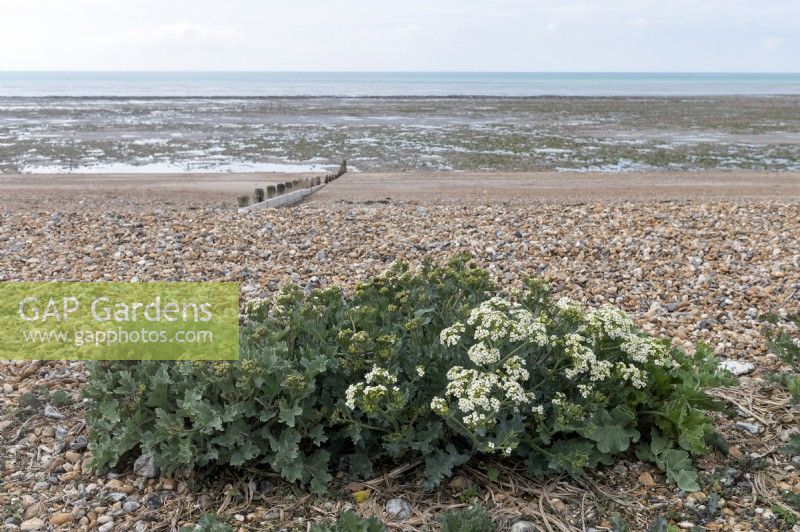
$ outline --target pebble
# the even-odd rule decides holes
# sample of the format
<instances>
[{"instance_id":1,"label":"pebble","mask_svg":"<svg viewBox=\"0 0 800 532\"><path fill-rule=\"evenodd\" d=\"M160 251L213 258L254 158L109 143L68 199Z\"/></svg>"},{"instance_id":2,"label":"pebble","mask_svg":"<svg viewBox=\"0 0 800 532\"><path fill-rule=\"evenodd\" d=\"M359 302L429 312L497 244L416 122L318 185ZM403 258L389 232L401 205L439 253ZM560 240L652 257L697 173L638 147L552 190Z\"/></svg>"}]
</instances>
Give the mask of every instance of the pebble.
<instances>
[{"instance_id":1,"label":"pebble","mask_svg":"<svg viewBox=\"0 0 800 532\"><path fill-rule=\"evenodd\" d=\"M641 473L639 477L639 482L644 486L649 488L658 486L650 473L646 471Z\"/></svg>"},{"instance_id":2,"label":"pebble","mask_svg":"<svg viewBox=\"0 0 800 532\"><path fill-rule=\"evenodd\" d=\"M159 472L155 459L155 455L152 453L144 453L135 462L133 466L133 470L136 475L146 478L155 478L158 476Z\"/></svg>"},{"instance_id":3,"label":"pebble","mask_svg":"<svg viewBox=\"0 0 800 532\"><path fill-rule=\"evenodd\" d=\"M80 453L72 451L67 451L64 455L65 459L72 464L74 464L81 460L82 456Z\"/></svg>"},{"instance_id":4,"label":"pebble","mask_svg":"<svg viewBox=\"0 0 800 532\"><path fill-rule=\"evenodd\" d=\"M510 529L510 532L536 532L539 530L533 522L527 521L518 521L513 523Z\"/></svg>"},{"instance_id":5,"label":"pebble","mask_svg":"<svg viewBox=\"0 0 800 532\"><path fill-rule=\"evenodd\" d=\"M448 486L453 490L457 492L461 492L465 490L470 486L470 483L464 476L458 475L448 482Z\"/></svg>"},{"instance_id":6,"label":"pebble","mask_svg":"<svg viewBox=\"0 0 800 532\"><path fill-rule=\"evenodd\" d=\"M50 518L50 523L54 526L61 526L70 523L75 519L72 513L64 512L59 513L53 514Z\"/></svg>"},{"instance_id":7,"label":"pebble","mask_svg":"<svg viewBox=\"0 0 800 532\"><path fill-rule=\"evenodd\" d=\"M761 430L759 425L751 423L745 422L735 422L735 426L752 434L758 434Z\"/></svg>"},{"instance_id":8,"label":"pebble","mask_svg":"<svg viewBox=\"0 0 800 532\"><path fill-rule=\"evenodd\" d=\"M412 505L404 499L399 498L395 498L388 501L385 506L385 511L389 518L393 520L400 521L410 518L413 513Z\"/></svg>"},{"instance_id":9,"label":"pebble","mask_svg":"<svg viewBox=\"0 0 800 532\"><path fill-rule=\"evenodd\" d=\"M137 511L140 507L140 503L139 503L135 501L128 501L123 504L122 510L127 513L131 513Z\"/></svg>"},{"instance_id":10,"label":"pebble","mask_svg":"<svg viewBox=\"0 0 800 532\"><path fill-rule=\"evenodd\" d=\"M112 522L108 522L97 528L98 532L110 532L114 527L114 523Z\"/></svg>"},{"instance_id":11,"label":"pebble","mask_svg":"<svg viewBox=\"0 0 800 532\"><path fill-rule=\"evenodd\" d=\"M70 447L71 450L76 451L81 451L87 448L88 444L87 439L83 436L78 436L73 442Z\"/></svg>"},{"instance_id":12,"label":"pebble","mask_svg":"<svg viewBox=\"0 0 800 532\"><path fill-rule=\"evenodd\" d=\"M731 373L735 376L739 376L748 374L752 372L755 368L754 364L750 362L745 362L732 359L726 359L719 363L721 368L725 369Z\"/></svg>"},{"instance_id":13,"label":"pebble","mask_svg":"<svg viewBox=\"0 0 800 532\"><path fill-rule=\"evenodd\" d=\"M566 510L566 506L564 502L557 498L554 498L550 500L550 504L554 511L558 513L562 513Z\"/></svg>"},{"instance_id":14,"label":"pebble","mask_svg":"<svg viewBox=\"0 0 800 532\"><path fill-rule=\"evenodd\" d=\"M51 405L46 405L44 409L44 416L53 419L61 420L66 417L55 407Z\"/></svg>"},{"instance_id":15,"label":"pebble","mask_svg":"<svg viewBox=\"0 0 800 532\"><path fill-rule=\"evenodd\" d=\"M45 522L41 519L37 517L36 517L23 521L19 526L20 530L25 531L35 531L39 530L45 526Z\"/></svg>"}]
</instances>

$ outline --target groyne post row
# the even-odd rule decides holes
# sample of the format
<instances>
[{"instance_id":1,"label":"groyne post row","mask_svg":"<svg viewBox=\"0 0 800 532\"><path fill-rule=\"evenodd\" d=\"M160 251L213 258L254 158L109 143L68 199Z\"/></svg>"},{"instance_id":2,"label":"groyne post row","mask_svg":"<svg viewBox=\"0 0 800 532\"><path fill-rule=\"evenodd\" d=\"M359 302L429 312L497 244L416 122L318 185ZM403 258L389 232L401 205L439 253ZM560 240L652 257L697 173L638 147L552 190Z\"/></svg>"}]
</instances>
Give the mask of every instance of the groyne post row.
<instances>
[{"instance_id":1,"label":"groyne post row","mask_svg":"<svg viewBox=\"0 0 800 532\"><path fill-rule=\"evenodd\" d=\"M309 177L262 187L256 188L252 197L255 201L251 204L251 195L243 195L238 197L238 204L240 212L245 212L258 208L275 208L293 204L323 187L327 184L339 178L347 172L347 161L343 160L336 171L322 176Z\"/></svg>"}]
</instances>

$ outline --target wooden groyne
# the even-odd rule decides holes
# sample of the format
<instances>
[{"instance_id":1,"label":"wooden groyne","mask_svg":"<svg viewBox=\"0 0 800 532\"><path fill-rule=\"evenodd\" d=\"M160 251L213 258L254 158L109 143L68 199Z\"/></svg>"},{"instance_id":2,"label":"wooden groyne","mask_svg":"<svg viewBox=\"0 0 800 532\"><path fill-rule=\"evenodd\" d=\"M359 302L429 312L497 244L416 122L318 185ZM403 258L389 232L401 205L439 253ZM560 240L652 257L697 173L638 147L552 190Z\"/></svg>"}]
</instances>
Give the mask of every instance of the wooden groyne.
<instances>
[{"instance_id":1,"label":"wooden groyne","mask_svg":"<svg viewBox=\"0 0 800 532\"><path fill-rule=\"evenodd\" d=\"M288 206L294 204L344 175L347 171L347 161L343 160L336 171L322 176L308 177L257 188L252 196L254 201L251 205L251 196L247 195L239 196L238 201L239 211L244 212L261 208L274 208Z\"/></svg>"}]
</instances>

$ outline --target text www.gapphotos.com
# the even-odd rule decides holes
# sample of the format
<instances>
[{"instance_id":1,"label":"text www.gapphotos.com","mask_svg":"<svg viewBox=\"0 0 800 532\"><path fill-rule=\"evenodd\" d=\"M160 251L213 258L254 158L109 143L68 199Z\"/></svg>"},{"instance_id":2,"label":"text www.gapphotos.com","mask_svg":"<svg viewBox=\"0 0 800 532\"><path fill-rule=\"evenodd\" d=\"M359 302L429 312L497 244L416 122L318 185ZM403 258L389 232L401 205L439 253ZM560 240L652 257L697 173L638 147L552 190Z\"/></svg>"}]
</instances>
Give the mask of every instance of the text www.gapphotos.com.
<instances>
[{"instance_id":1,"label":"text www.gapphotos.com","mask_svg":"<svg viewBox=\"0 0 800 532\"><path fill-rule=\"evenodd\" d=\"M191 344L213 343L214 339L212 331L179 330L172 333L162 330L157 331L144 329L131 331L119 329L115 330L79 330L70 332L56 329L39 329L30 331L23 331L22 335L25 343L52 344L69 344L77 347L90 346L108 346L122 344L164 344L168 343Z\"/></svg>"}]
</instances>

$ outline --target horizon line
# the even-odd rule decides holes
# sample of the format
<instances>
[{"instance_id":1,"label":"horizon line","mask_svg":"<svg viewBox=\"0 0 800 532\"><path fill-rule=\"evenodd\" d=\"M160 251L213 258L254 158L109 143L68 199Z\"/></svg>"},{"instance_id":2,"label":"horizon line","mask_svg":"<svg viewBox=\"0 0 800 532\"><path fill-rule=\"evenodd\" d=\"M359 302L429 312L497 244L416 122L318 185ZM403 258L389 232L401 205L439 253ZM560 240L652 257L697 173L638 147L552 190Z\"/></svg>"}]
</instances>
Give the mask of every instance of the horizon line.
<instances>
[{"instance_id":1,"label":"horizon line","mask_svg":"<svg viewBox=\"0 0 800 532\"><path fill-rule=\"evenodd\" d=\"M537 70L246 70L242 69L232 70L221 70L211 69L191 70L187 69L171 70L163 69L145 70L131 69L127 70L105 69L78 70L70 69L59 70L43 69L16 69L12 70L0 69L0 74L11 73L111 73L117 74L122 73L222 73L226 74L239 73L262 74L266 73L283 74L612 74L665 74L688 75L750 75L754 74L769 75L800 75L800 71L689 71L667 70L663 71L625 70L567 70L559 71Z\"/></svg>"}]
</instances>

